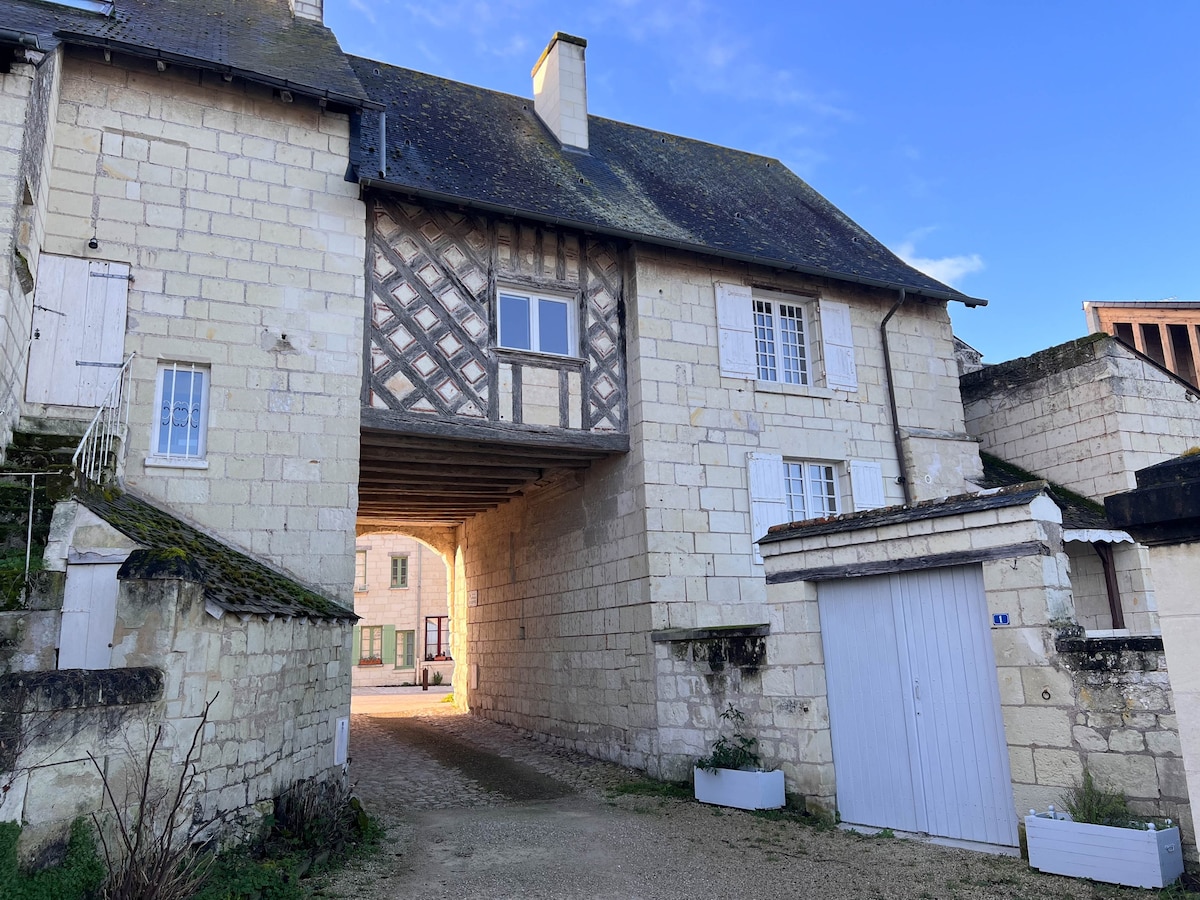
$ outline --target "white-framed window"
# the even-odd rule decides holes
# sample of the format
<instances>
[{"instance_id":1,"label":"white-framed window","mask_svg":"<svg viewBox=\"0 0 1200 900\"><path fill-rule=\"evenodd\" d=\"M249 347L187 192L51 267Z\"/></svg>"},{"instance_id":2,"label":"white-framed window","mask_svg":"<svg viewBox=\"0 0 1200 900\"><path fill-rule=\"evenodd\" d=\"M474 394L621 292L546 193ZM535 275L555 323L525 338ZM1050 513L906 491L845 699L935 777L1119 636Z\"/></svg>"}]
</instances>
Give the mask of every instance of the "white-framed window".
<instances>
[{"instance_id":1,"label":"white-framed window","mask_svg":"<svg viewBox=\"0 0 1200 900\"><path fill-rule=\"evenodd\" d=\"M210 373L207 367L191 363L160 363L157 376L154 426L151 451L146 463L153 465L204 467L205 462Z\"/></svg>"},{"instance_id":2,"label":"white-framed window","mask_svg":"<svg viewBox=\"0 0 1200 900\"><path fill-rule=\"evenodd\" d=\"M501 289L498 294L497 312L498 322L497 340L500 347L564 356L579 356L575 302L568 299Z\"/></svg>"},{"instance_id":3,"label":"white-framed window","mask_svg":"<svg viewBox=\"0 0 1200 900\"><path fill-rule=\"evenodd\" d=\"M726 377L857 392L858 385L850 305L832 300L757 289L744 285L718 282L715 287L720 373Z\"/></svg>"},{"instance_id":4,"label":"white-framed window","mask_svg":"<svg viewBox=\"0 0 1200 900\"><path fill-rule=\"evenodd\" d=\"M405 554L397 554L390 557L390 588L395 589L408 588L409 557Z\"/></svg>"},{"instance_id":5,"label":"white-framed window","mask_svg":"<svg viewBox=\"0 0 1200 900\"><path fill-rule=\"evenodd\" d=\"M361 641L359 659L359 665L381 665L383 661L383 626L366 626L361 628Z\"/></svg>"},{"instance_id":6,"label":"white-framed window","mask_svg":"<svg viewBox=\"0 0 1200 900\"><path fill-rule=\"evenodd\" d=\"M367 550L363 549L358 549L355 554L355 574L354 591L359 592L368 590L367 575Z\"/></svg>"},{"instance_id":7,"label":"white-framed window","mask_svg":"<svg viewBox=\"0 0 1200 900\"><path fill-rule=\"evenodd\" d=\"M789 521L799 521L833 515L839 512L838 479L837 467L829 463L784 459L783 466Z\"/></svg>"},{"instance_id":8,"label":"white-framed window","mask_svg":"<svg viewBox=\"0 0 1200 900\"><path fill-rule=\"evenodd\" d=\"M789 384L806 385L810 383L808 344L805 305L798 303L786 303L780 300L755 298L753 302L756 366L758 380L783 382Z\"/></svg>"}]
</instances>

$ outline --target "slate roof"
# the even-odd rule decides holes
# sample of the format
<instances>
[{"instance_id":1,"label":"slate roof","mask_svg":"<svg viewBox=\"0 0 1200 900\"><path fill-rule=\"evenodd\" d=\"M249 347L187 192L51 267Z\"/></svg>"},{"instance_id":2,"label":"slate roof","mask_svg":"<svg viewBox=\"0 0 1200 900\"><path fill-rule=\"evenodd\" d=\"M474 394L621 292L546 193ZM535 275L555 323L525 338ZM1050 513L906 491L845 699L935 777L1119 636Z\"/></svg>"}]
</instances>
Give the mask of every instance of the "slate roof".
<instances>
[{"instance_id":1,"label":"slate roof","mask_svg":"<svg viewBox=\"0 0 1200 900\"><path fill-rule=\"evenodd\" d=\"M367 98L331 31L319 22L293 16L286 0L116 0L111 16L62 7L40 0L0 0L0 27L38 34L42 49L50 49L61 42L104 47L146 57L225 72L276 87L354 107L361 106Z\"/></svg>"},{"instance_id":2,"label":"slate roof","mask_svg":"<svg viewBox=\"0 0 1200 900\"><path fill-rule=\"evenodd\" d=\"M589 116L589 153L564 149L536 115L532 101L353 56L348 59L370 97L386 108L386 173L380 173L380 124L377 115L364 115L352 161L361 182L452 203L790 270L893 289L902 287L922 296L981 304L904 263L777 160L593 116Z\"/></svg>"},{"instance_id":3,"label":"slate roof","mask_svg":"<svg viewBox=\"0 0 1200 900\"><path fill-rule=\"evenodd\" d=\"M910 507L898 506L837 515L819 519L774 525L757 543L762 544L775 543L786 540L795 535L812 536L872 528L1026 504L1047 490L1047 482L1034 480L1030 483L998 488L988 493L965 494L947 498L923 501Z\"/></svg>"},{"instance_id":4,"label":"slate roof","mask_svg":"<svg viewBox=\"0 0 1200 900\"><path fill-rule=\"evenodd\" d=\"M78 493L76 499L98 516L130 539L148 549L181 555L180 560L203 583L205 598L230 613L337 619L357 619L353 612L321 594L304 586L188 525L148 502L125 492L108 488L92 488Z\"/></svg>"}]
</instances>

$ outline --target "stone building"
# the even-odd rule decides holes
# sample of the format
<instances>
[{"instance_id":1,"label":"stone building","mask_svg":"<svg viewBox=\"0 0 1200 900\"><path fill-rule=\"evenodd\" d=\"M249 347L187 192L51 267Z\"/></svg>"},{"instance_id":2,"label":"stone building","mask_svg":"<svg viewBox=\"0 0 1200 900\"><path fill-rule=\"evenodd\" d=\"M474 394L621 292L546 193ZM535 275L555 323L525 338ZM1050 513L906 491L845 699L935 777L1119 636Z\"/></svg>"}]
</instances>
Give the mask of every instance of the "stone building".
<instances>
[{"instance_id":1,"label":"stone building","mask_svg":"<svg viewBox=\"0 0 1200 900\"><path fill-rule=\"evenodd\" d=\"M435 682L451 685L455 669L450 642L447 564L443 556L418 540L393 533L375 532L360 535L356 547L354 610L360 621L355 627L351 653L353 686L389 686Z\"/></svg>"},{"instance_id":2,"label":"stone building","mask_svg":"<svg viewBox=\"0 0 1200 900\"><path fill-rule=\"evenodd\" d=\"M348 714L362 326L365 209L346 174L352 116L369 102L322 18L320 3L308 0L59 2L0 1L0 126L5 131L0 166L0 441L12 459L29 436L61 435L69 448L97 421L100 439L77 498L56 510L45 567L60 573L46 591L27 594L23 609L3 612L5 711L17 714L23 753L6 761L4 816L22 819L41 838L71 816L100 807L99 783L85 753L100 721L102 754L144 726L166 723L168 745L179 762L206 703L218 697L203 737L204 811L244 813L298 780L334 770L337 723ZM34 738L57 733L34 723L53 716L79 721L73 740L47 754ZM117 690L133 670L157 673L133 692ZM145 553L176 560L147 568ZM208 565L215 557L237 562L232 568Z\"/></svg>"},{"instance_id":3,"label":"stone building","mask_svg":"<svg viewBox=\"0 0 1200 900\"><path fill-rule=\"evenodd\" d=\"M1200 384L1200 302L1191 301L1164 300L1160 301L1085 301L1083 307L1090 333L1105 333L1118 338L1193 385Z\"/></svg>"}]
</instances>

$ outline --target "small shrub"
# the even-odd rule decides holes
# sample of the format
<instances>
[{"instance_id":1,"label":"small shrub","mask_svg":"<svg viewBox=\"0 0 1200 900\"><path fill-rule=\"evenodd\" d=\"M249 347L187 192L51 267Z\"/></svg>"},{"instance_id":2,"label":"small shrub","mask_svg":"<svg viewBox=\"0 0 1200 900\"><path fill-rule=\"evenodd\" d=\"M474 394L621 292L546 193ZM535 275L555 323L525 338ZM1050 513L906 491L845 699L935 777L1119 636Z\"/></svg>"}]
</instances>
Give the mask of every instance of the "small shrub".
<instances>
[{"instance_id":1,"label":"small shrub","mask_svg":"<svg viewBox=\"0 0 1200 900\"><path fill-rule=\"evenodd\" d=\"M760 768L761 758L757 751L758 743L756 738L748 736L742 731L745 721L744 715L729 702L727 709L720 714L721 721L731 724L733 731L729 737L722 735L715 740L710 754L698 760L696 764L698 768L710 772L720 768L754 771Z\"/></svg>"},{"instance_id":2,"label":"small shrub","mask_svg":"<svg viewBox=\"0 0 1200 900\"><path fill-rule=\"evenodd\" d=\"M1089 770L1085 766L1081 779L1074 782L1072 786L1061 795L1062 804L1075 822L1122 827L1141 827L1141 823L1135 822L1128 808L1126 797L1120 792L1103 789L1095 781Z\"/></svg>"},{"instance_id":3,"label":"small shrub","mask_svg":"<svg viewBox=\"0 0 1200 900\"><path fill-rule=\"evenodd\" d=\"M94 839L84 819L80 818L72 823L63 863L32 873L22 872L18 866L17 845L22 828L15 822L0 822L0 896L7 900L81 900L92 895L104 881L105 869L97 852Z\"/></svg>"},{"instance_id":4,"label":"small shrub","mask_svg":"<svg viewBox=\"0 0 1200 900\"><path fill-rule=\"evenodd\" d=\"M443 684L444 678L442 671L435 671L431 678L431 684L435 686L439 686Z\"/></svg>"}]
</instances>

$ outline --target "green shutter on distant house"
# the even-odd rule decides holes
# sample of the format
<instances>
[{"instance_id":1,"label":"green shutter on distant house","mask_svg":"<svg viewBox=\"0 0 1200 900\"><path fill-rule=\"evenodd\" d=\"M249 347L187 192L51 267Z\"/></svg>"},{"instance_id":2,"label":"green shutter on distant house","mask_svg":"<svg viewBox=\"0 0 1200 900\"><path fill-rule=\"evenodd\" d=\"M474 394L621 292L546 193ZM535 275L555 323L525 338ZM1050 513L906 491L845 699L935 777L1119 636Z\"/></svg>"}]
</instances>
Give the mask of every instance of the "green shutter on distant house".
<instances>
[{"instance_id":1,"label":"green shutter on distant house","mask_svg":"<svg viewBox=\"0 0 1200 900\"><path fill-rule=\"evenodd\" d=\"M362 630L360 626L353 626L352 651L351 659L353 664L357 665L361 659L361 632Z\"/></svg>"},{"instance_id":2,"label":"green shutter on distant house","mask_svg":"<svg viewBox=\"0 0 1200 900\"><path fill-rule=\"evenodd\" d=\"M395 665L396 661L396 644L395 637L396 629L394 625L383 625L382 662L386 665Z\"/></svg>"}]
</instances>

